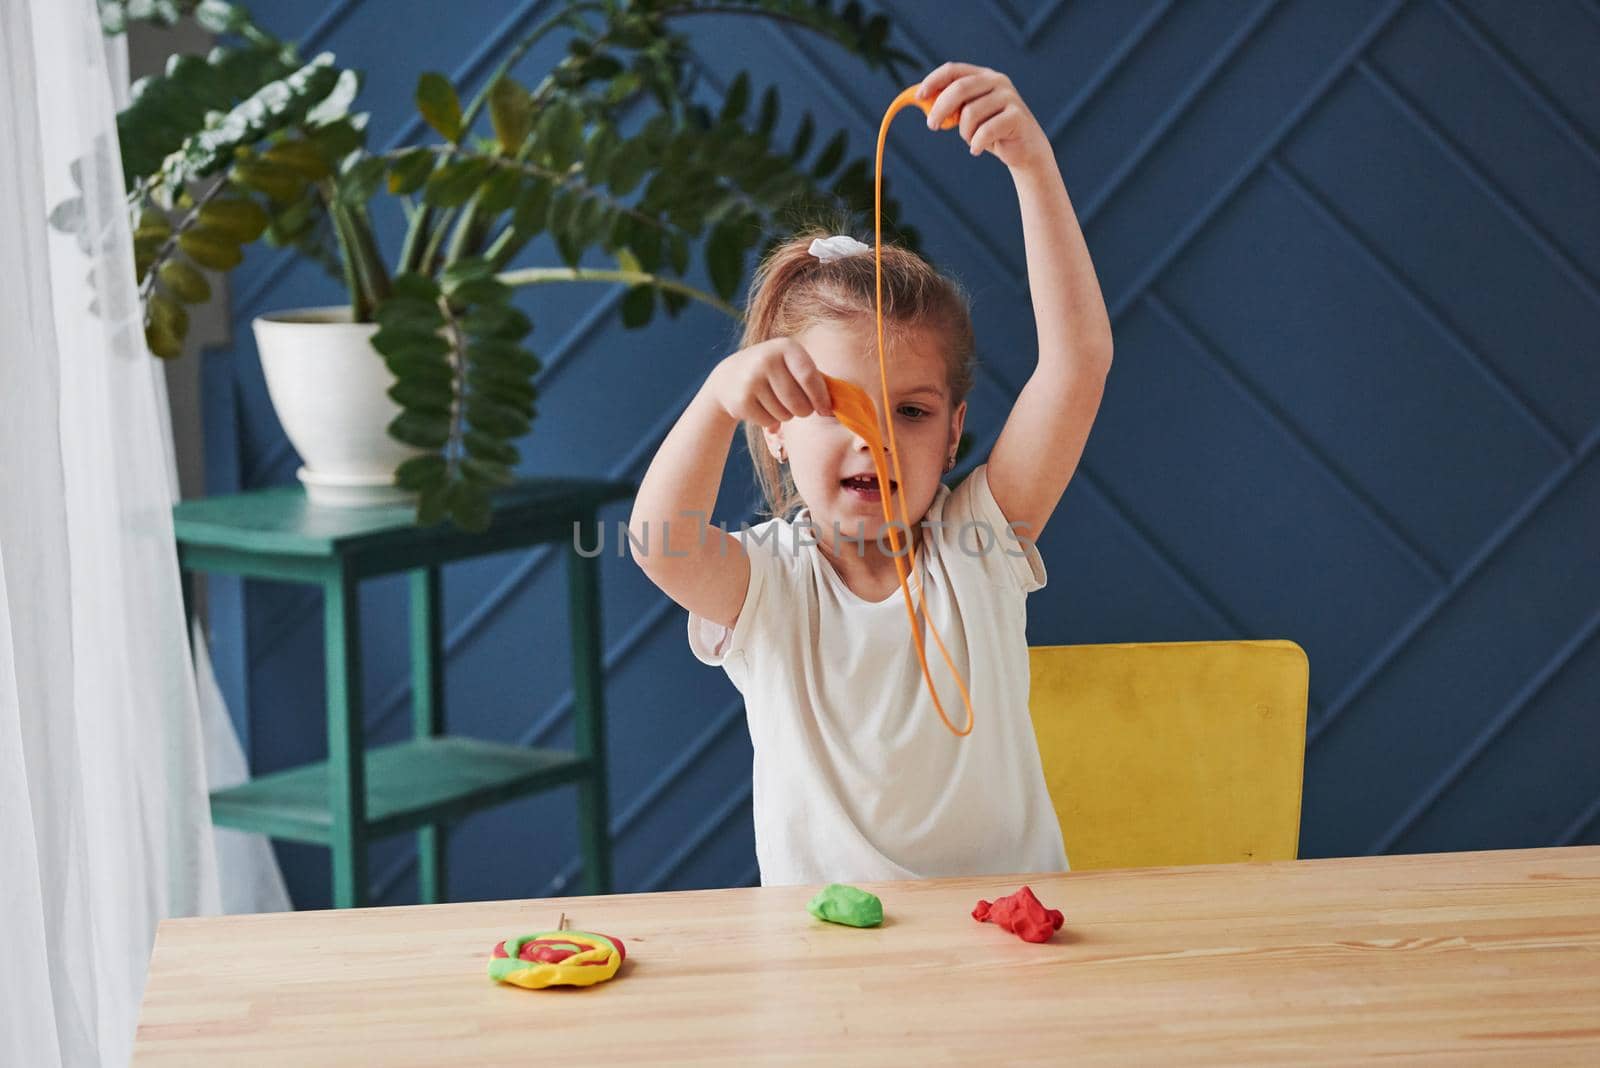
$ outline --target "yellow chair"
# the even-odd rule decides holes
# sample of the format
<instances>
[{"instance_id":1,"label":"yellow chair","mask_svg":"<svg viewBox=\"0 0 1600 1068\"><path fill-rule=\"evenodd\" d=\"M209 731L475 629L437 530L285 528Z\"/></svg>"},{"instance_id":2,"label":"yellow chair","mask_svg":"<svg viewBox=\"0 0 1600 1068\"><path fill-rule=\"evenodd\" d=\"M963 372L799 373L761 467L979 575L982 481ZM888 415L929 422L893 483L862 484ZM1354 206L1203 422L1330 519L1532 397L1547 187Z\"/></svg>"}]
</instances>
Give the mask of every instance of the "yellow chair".
<instances>
[{"instance_id":1,"label":"yellow chair","mask_svg":"<svg viewBox=\"0 0 1600 1068\"><path fill-rule=\"evenodd\" d=\"M1030 647L1031 711L1045 775L1061 825L1070 865L1074 870L1294 859L1298 853L1309 666L1304 651L1291 641L1216 641Z\"/></svg>"}]
</instances>

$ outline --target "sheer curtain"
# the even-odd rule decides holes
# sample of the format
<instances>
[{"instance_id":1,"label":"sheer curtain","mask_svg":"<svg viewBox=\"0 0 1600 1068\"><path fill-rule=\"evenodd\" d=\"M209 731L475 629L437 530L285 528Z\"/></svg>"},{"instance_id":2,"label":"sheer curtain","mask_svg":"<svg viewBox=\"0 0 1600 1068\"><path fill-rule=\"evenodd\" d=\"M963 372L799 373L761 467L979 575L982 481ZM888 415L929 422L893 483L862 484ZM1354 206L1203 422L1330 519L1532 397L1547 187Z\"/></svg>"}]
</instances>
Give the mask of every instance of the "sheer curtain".
<instances>
[{"instance_id":1,"label":"sheer curtain","mask_svg":"<svg viewBox=\"0 0 1600 1068\"><path fill-rule=\"evenodd\" d=\"M3 0L0 11L0 393L0 1065L126 1064L156 924L164 916L218 912L223 898L207 801L206 751L242 775L236 740L216 698L201 703L188 650L170 518L175 479L163 379L143 343L115 131L112 88L93 0ZM243 867L230 875L235 900L263 908L281 902L281 881L263 848L231 844ZM85 246L47 226L50 208L75 195L74 160L86 215Z\"/></svg>"}]
</instances>

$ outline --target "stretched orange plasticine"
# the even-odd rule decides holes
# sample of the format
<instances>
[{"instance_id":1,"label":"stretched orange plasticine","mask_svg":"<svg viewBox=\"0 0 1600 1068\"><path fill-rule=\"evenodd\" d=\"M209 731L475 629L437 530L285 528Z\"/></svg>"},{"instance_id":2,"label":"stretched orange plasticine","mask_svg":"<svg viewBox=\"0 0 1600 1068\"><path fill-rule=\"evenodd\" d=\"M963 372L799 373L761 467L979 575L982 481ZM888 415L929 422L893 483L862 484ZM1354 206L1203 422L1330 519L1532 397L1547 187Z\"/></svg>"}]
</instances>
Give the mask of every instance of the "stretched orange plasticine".
<instances>
[{"instance_id":1,"label":"stretched orange plasticine","mask_svg":"<svg viewBox=\"0 0 1600 1068\"><path fill-rule=\"evenodd\" d=\"M887 492L879 494L912 635L923 674L939 716L947 728L959 738L970 734L975 723L971 697L932 621L928 619L925 597L921 603L921 613L960 689L966 712L965 727L957 728L948 716L935 690L927 662L924 639L917 625L917 614L908 585L908 576L916 568L916 549L908 542L909 566L901 555L899 535ZM867 393L849 382L826 376L835 418L869 443L880 490L894 483L904 487L891 414L884 419L888 432L887 452L894 465L894 480L889 478L877 411ZM875 306L881 393L884 412L890 412L891 402L887 381L882 304L882 185L884 148L890 123L899 111L913 104L930 114L934 101L918 97L919 86L911 86L894 98L881 121L876 148L874 261L876 293ZM900 497L901 520L908 537L912 527L902 493ZM943 122L939 129L949 129L959 124L959 110Z\"/></svg>"}]
</instances>

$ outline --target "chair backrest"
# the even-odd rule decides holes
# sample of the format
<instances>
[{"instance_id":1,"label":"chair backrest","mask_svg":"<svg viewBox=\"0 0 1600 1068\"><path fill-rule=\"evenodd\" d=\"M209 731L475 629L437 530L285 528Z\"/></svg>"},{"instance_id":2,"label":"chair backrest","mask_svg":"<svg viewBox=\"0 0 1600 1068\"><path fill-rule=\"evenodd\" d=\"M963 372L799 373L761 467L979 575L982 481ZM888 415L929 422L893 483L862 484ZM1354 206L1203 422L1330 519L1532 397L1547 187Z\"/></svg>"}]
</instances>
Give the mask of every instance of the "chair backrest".
<instances>
[{"instance_id":1,"label":"chair backrest","mask_svg":"<svg viewBox=\"0 0 1600 1068\"><path fill-rule=\"evenodd\" d=\"M1304 651L1291 641L1221 641L1215 642L1038 646L1030 648L1032 715L1044 771L1060 822L1070 864L1073 870L1294 859L1298 852L1309 666Z\"/></svg>"}]
</instances>

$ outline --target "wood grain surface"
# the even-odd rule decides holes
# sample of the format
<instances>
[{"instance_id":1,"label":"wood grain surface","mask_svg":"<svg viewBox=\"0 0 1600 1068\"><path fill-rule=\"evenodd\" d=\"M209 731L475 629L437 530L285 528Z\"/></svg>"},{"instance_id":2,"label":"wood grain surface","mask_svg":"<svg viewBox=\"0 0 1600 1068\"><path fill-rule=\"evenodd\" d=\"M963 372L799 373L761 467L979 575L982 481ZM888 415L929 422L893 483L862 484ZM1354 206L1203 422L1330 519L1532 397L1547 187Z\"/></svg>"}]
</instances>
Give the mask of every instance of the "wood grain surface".
<instances>
[{"instance_id":1,"label":"wood grain surface","mask_svg":"<svg viewBox=\"0 0 1600 1068\"><path fill-rule=\"evenodd\" d=\"M1136 1063L1332 1063L1368 1059L1600 1065L1600 847L1567 848L871 884L885 904L885 926L862 931L820 923L804 910L815 887L780 887L169 920L158 931L136 1045L136 1064L415 1065L609 1061L619 1064L721 1064ZM623 938L629 955L617 979L591 988L529 991L494 984L485 976L488 953L496 940L554 926L564 911L573 926ZM1067 920L1052 942L1034 946L969 916L975 900L1009 893L1025 881Z\"/></svg>"}]
</instances>

